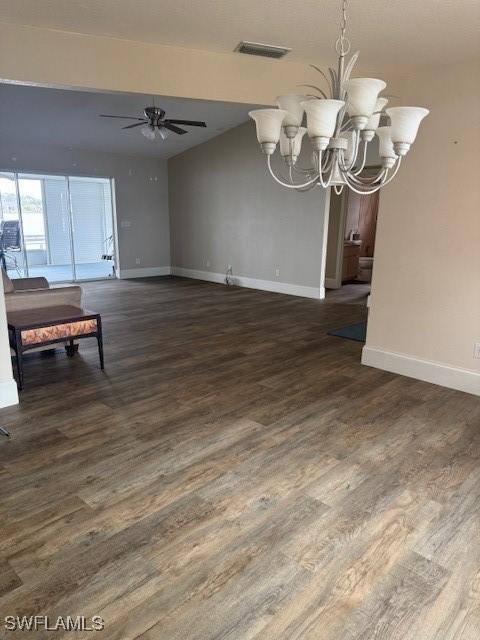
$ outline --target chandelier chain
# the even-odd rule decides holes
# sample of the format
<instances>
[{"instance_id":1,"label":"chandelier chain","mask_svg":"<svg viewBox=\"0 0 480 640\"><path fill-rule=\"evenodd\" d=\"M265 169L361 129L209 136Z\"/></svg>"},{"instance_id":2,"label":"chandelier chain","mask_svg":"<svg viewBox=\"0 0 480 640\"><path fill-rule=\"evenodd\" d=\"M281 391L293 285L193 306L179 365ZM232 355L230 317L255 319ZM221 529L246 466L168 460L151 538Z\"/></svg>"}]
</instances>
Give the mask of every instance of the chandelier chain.
<instances>
[{"instance_id":1,"label":"chandelier chain","mask_svg":"<svg viewBox=\"0 0 480 640\"><path fill-rule=\"evenodd\" d=\"M348 4L347 0L343 0L342 5L342 10L341 31L341 40L345 39L346 26L347 18L347 8Z\"/></svg>"}]
</instances>

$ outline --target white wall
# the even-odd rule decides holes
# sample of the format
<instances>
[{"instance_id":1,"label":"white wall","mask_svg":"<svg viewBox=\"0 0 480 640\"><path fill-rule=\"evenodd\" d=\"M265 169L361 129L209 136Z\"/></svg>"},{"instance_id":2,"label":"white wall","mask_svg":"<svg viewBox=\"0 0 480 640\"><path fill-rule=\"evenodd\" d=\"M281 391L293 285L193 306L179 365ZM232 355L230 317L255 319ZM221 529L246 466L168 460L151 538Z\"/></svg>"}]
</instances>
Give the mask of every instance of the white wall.
<instances>
[{"instance_id":1,"label":"white wall","mask_svg":"<svg viewBox=\"0 0 480 640\"><path fill-rule=\"evenodd\" d=\"M0 276L0 408L16 404L18 400L17 386L13 377L8 336L3 284L2 278Z\"/></svg>"},{"instance_id":2,"label":"white wall","mask_svg":"<svg viewBox=\"0 0 480 640\"><path fill-rule=\"evenodd\" d=\"M2 143L0 147L0 170L111 177L115 178L116 208L118 227L118 240L122 275L130 277L135 275L134 270L140 275L144 273L152 275L168 270L170 263L170 241L169 228L167 162L143 157L104 153L88 150L67 149L60 147L36 147L25 144ZM140 258L140 264L136 264L136 258Z\"/></svg>"},{"instance_id":3,"label":"white wall","mask_svg":"<svg viewBox=\"0 0 480 640\"><path fill-rule=\"evenodd\" d=\"M473 358L474 342L480 342L480 187L478 154L480 147L479 115L480 111L480 67L474 64L428 70L403 80L402 103L423 105L431 109L430 115L423 121L417 140L405 160L396 179L381 192L376 242L371 301L367 339L363 357L365 363L474 393L480 394L480 360Z\"/></svg>"},{"instance_id":4,"label":"white wall","mask_svg":"<svg viewBox=\"0 0 480 640\"><path fill-rule=\"evenodd\" d=\"M320 298L323 293L320 286L323 253L324 215L327 194L320 188L301 194L286 189L275 183L268 173L265 160L257 142L253 122L248 122L169 160L169 191L172 261L174 273L214 280L223 279L228 264L232 264L234 274L242 285Z\"/></svg>"}]
</instances>

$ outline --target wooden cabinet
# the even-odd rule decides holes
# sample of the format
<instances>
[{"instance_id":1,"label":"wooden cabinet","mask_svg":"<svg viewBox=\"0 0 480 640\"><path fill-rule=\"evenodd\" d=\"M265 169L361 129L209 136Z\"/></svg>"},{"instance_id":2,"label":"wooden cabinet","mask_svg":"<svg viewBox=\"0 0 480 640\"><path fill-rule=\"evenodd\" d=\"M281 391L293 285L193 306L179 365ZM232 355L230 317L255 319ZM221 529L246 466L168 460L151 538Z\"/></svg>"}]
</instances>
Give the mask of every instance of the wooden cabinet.
<instances>
[{"instance_id":1,"label":"wooden cabinet","mask_svg":"<svg viewBox=\"0 0 480 640\"><path fill-rule=\"evenodd\" d=\"M356 278L359 270L359 260L361 249L360 244L345 243L344 248L342 272L342 282L353 280Z\"/></svg>"}]
</instances>

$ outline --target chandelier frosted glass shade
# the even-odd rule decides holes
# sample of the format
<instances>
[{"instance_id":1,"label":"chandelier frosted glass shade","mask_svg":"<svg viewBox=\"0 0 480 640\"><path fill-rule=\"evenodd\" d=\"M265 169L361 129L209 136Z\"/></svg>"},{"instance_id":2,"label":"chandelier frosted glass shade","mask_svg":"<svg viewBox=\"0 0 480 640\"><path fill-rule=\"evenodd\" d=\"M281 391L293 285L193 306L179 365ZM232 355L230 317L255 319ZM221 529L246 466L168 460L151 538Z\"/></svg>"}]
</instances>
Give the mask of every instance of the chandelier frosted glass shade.
<instances>
[{"instance_id":1,"label":"chandelier frosted glass shade","mask_svg":"<svg viewBox=\"0 0 480 640\"><path fill-rule=\"evenodd\" d=\"M287 137L283 130L281 131L280 140L280 153L283 158L287 157L291 155L296 159L300 155L302 142L303 137L307 131L307 129L303 127L299 127L296 135L292 138Z\"/></svg>"},{"instance_id":2,"label":"chandelier frosted glass shade","mask_svg":"<svg viewBox=\"0 0 480 640\"><path fill-rule=\"evenodd\" d=\"M301 126L304 113L304 108L301 103L306 100L306 96L302 95L290 94L277 97L276 102L279 108L284 110L287 112L282 126Z\"/></svg>"},{"instance_id":3,"label":"chandelier frosted glass shade","mask_svg":"<svg viewBox=\"0 0 480 640\"><path fill-rule=\"evenodd\" d=\"M376 131L379 125L380 121L381 113L388 102L388 99L384 98L378 98L375 105L374 112L370 117L364 129L371 131Z\"/></svg>"},{"instance_id":4,"label":"chandelier frosted glass shade","mask_svg":"<svg viewBox=\"0 0 480 640\"><path fill-rule=\"evenodd\" d=\"M391 122L391 136L393 143L405 143L412 144L415 140L419 127L420 123L428 114L430 110L420 107L393 107L386 110L386 112L390 118Z\"/></svg>"},{"instance_id":5,"label":"chandelier frosted glass shade","mask_svg":"<svg viewBox=\"0 0 480 640\"><path fill-rule=\"evenodd\" d=\"M255 121L256 127L257 139L260 144L269 143L276 145L279 141L282 125L287 112L282 109L261 109L250 111L248 115Z\"/></svg>"},{"instance_id":6,"label":"chandelier frosted glass shade","mask_svg":"<svg viewBox=\"0 0 480 640\"><path fill-rule=\"evenodd\" d=\"M379 93L386 88L386 83L382 80L371 78L354 78L347 81L346 85L347 99L347 110L350 116L360 116L369 117L374 113L377 100Z\"/></svg>"},{"instance_id":7,"label":"chandelier frosted glass shade","mask_svg":"<svg viewBox=\"0 0 480 640\"><path fill-rule=\"evenodd\" d=\"M341 100L329 99L310 99L301 103L306 112L308 137L313 138L319 137L326 138L331 138L335 131L338 113L345 103Z\"/></svg>"},{"instance_id":8,"label":"chandelier frosted glass shade","mask_svg":"<svg viewBox=\"0 0 480 640\"><path fill-rule=\"evenodd\" d=\"M391 137L391 126L386 126L384 127L377 127L376 134L379 139L379 154L381 158L396 158L396 155Z\"/></svg>"}]
</instances>

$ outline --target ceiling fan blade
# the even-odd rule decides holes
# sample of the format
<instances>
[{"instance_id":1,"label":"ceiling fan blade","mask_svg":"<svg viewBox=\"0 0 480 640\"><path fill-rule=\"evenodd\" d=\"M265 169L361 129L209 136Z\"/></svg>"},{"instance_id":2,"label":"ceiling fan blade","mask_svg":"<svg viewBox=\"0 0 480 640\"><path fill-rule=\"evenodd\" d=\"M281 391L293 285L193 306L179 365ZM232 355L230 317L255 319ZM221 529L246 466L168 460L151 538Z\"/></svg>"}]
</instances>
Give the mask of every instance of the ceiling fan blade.
<instances>
[{"instance_id":1,"label":"ceiling fan blade","mask_svg":"<svg viewBox=\"0 0 480 640\"><path fill-rule=\"evenodd\" d=\"M113 115L103 114L99 114L99 117L112 118L128 119L133 120L144 120L143 118L126 116Z\"/></svg>"},{"instance_id":2,"label":"ceiling fan blade","mask_svg":"<svg viewBox=\"0 0 480 640\"><path fill-rule=\"evenodd\" d=\"M205 127L207 126L205 122L201 121L182 120L180 119L166 119L165 122L168 123L184 125L200 127Z\"/></svg>"},{"instance_id":3,"label":"ceiling fan blade","mask_svg":"<svg viewBox=\"0 0 480 640\"><path fill-rule=\"evenodd\" d=\"M167 129L180 135L182 135L188 133L187 131L170 123L166 121L165 121L160 125L163 127Z\"/></svg>"},{"instance_id":4,"label":"ceiling fan blade","mask_svg":"<svg viewBox=\"0 0 480 640\"><path fill-rule=\"evenodd\" d=\"M122 127L122 130L127 129L129 129L144 125L145 123L146 125L148 121L144 121L140 122L125 126L126 127Z\"/></svg>"}]
</instances>

